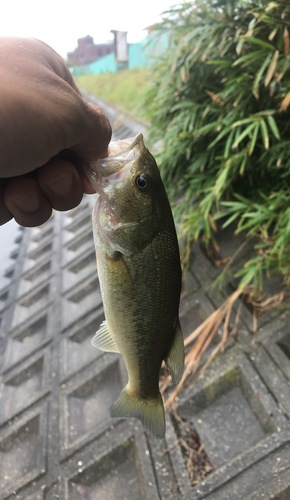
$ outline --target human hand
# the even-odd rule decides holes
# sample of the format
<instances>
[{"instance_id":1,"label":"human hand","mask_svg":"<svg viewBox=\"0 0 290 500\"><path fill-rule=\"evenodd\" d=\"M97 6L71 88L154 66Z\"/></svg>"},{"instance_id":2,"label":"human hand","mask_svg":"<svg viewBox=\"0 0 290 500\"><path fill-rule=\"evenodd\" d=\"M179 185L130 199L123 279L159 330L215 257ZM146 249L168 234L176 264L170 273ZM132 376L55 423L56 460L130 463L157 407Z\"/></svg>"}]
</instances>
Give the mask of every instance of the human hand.
<instances>
[{"instance_id":1,"label":"human hand","mask_svg":"<svg viewBox=\"0 0 290 500\"><path fill-rule=\"evenodd\" d=\"M100 109L84 100L62 58L51 48L39 40L29 39L0 37L0 94L1 98L0 115L0 225L14 217L19 224L25 226L35 226L44 223L50 216L53 208L57 210L68 210L78 205L84 193L94 193L82 170L82 164L107 156L107 149L111 136L111 128L108 120Z\"/></svg>"}]
</instances>

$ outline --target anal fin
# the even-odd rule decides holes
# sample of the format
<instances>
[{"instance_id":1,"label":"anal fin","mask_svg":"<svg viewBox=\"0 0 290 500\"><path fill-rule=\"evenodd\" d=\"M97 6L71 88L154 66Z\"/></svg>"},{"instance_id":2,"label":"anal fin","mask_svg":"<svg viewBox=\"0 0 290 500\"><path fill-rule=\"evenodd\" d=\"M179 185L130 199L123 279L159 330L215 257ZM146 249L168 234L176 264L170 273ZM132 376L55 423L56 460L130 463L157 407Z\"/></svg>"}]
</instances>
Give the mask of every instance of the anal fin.
<instances>
[{"instance_id":1,"label":"anal fin","mask_svg":"<svg viewBox=\"0 0 290 500\"><path fill-rule=\"evenodd\" d=\"M108 352L114 352L119 353L119 350L110 332L106 321L103 321L99 329L96 333L94 337L92 338L91 343L93 346L103 351Z\"/></svg>"},{"instance_id":2,"label":"anal fin","mask_svg":"<svg viewBox=\"0 0 290 500\"><path fill-rule=\"evenodd\" d=\"M180 321L178 320L173 341L168 355L165 361L167 367L169 371L173 381L175 385L181 380L183 374L184 368L184 342L181 328Z\"/></svg>"}]
</instances>

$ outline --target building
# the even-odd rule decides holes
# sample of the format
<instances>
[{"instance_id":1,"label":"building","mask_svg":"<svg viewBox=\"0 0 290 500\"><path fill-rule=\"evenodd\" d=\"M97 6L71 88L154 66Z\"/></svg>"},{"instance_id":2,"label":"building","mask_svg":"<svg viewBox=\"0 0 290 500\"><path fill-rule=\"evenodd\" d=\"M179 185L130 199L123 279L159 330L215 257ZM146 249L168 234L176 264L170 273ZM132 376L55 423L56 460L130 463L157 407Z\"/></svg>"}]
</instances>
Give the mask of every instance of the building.
<instances>
[{"instance_id":1,"label":"building","mask_svg":"<svg viewBox=\"0 0 290 500\"><path fill-rule=\"evenodd\" d=\"M88 35L77 40L78 45L73 51L68 53L67 56L68 59L71 64L76 66L80 66L89 64L105 56L114 52L114 41L101 44L95 44L93 39L94 38Z\"/></svg>"}]
</instances>

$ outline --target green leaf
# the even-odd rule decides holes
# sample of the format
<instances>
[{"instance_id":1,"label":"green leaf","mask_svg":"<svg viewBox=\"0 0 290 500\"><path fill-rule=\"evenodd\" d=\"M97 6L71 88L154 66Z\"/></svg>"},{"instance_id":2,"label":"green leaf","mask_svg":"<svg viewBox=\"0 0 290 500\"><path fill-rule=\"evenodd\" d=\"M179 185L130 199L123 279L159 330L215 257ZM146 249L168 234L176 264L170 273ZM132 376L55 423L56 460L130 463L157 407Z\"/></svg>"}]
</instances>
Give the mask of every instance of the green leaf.
<instances>
[{"instance_id":1,"label":"green leaf","mask_svg":"<svg viewBox=\"0 0 290 500\"><path fill-rule=\"evenodd\" d=\"M280 134L275 120L272 116L268 116L267 119L267 121L271 130L272 131L275 138L279 140L280 140Z\"/></svg>"},{"instance_id":2,"label":"green leaf","mask_svg":"<svg viewBox=\"0 0 290 500\"><path fill-rule=\"evenodd\" d=\"M254 123L252 122L236 137L235 140L234 144L231 146L236 149L245 137L249 136L251 131L255 128L256 128L256 124L254 121Z\"/></svg>"},{"instance_id":3,"label":"green leaf","mask_svg":"<svg viewBox=\"0 0 290 500\"><path fill-rule=\"evenodd\" d=\"M253 92L256 98L258 99L259 97L259 86L260 86L263 75L265 72L270 62L271 58L271 54L269 54L264 61L256 75L253 85Z\"/></svg>"},{"instance_id":4,"label":"green leaf","mask_svg":"<svg viewBox=\"0 0 290 500\"><path fill-rule=\"evenodd\" d=\"M269 137L267 128L266 124L264 120L261 120L260 123L260 127L263 140L264 146L266 150L269 149Z\"/></svg>"},{"instance_id":5,"label":"green leaf","mask_svg":"<svg viewBox=\"0 0 290 500\"><path fill-rule=\"evenodd\" d=\"M290 6L286 0L268 3L260 0L198 0L180 5L169 14L162 25L162 37L166 31L169 39L168 50L154 69L151 93L146 105L150 110L150 134L153 145L158 141L164 145L160 159L161 173L171 201L175 205L174 213L178 229L188 242L201 237L206 244L213 240L213 221L219 220L224 227L234 223L237 233L256 242L250 256L244 259L245 265L237 263L239 285L263 288L264 277L278 271L287 280L290 275L290 212L286 212L290 204L290 125L286 97L289 90L290 68L290 55L289 44Z\"/></svg>"},{"instance_id":6,"label":"green leaf","mask_svg":"<svg viewBox=\"0 0 290 500\"><path fill-rule=\"evenodd\" d=\"M248 152L249 154L250 157L253 153L257 143L257 138L260 127L260 123L258 122L256 122L256 125L254 129L253 128L253 133L251 139Z\"/></svg>"},{"instance_id":7,"label":"green leaf","mask_svg":"<svg viewBox=\"0 0 290 500\"><path fill-rule=\"evenodd\" d=\"M244 67L249 66L253 64L261 59L265 56L265 51L261 49L259 50L250 52L240 57L233 62L232 65L234 67L239 65Z\"/></svg>"},{"instance_id":8,"label":"green leaf","mask_svg":"<svg viewBox=\"0 0 290 500\"><path fill-rule=\"evenodd\" d=\"M228 128L224 128L213 141L209 144L208 148L210 149L214 147L219 141L229 133L230 129Z\"/></svg>"},{"instance_id":9,"label":"green leaf","mask_svg":"<svg viewBox=\"0 0 290 500\"><path fill-rule=\"evenodd\" d=\"M229 156L232 150L233 146L233 137L235 133L235 130L231 130L229 134L225 145L224 154L225 159L227 159Z\"/></svg>"},{"instance_id":10,"label":"green leaf","mask_svg":"<svg viewBox=\"0 0 290 500\"><path fill-rule=\"evenodd\" d=\"M246 36L241 36L241 39L244 39L245 41L246 42L263 47L263 49L267 49L267 51L274 51L274 49L273 45L265 41L260 38L251 37L244 35Z\"/></svg>"}]
</instances>

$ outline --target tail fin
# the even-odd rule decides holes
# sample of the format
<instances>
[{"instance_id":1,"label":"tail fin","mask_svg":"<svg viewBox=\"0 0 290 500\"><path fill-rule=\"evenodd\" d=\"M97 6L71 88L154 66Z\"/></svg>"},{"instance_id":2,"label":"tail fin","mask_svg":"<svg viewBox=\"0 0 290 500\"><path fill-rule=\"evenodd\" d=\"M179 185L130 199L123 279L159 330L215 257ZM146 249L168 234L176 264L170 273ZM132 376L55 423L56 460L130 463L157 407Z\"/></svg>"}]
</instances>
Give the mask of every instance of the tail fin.
<instances>
[{"instance_id":1,"label":"tail fin","mask_svg":"<svg viewBox=\"0 0 290 500\"><path fill-rule=\"evenodd\" d=\"M146 399L130 395L125 387L120 394L118 398L111 408L110 413L112 417L121 418L129 418L134 417L140 419L145 427L156 436L162 438L165 434L165 420L163 402L160 392L157 398L151 399Z\"/></svg>"}]
</instances>

